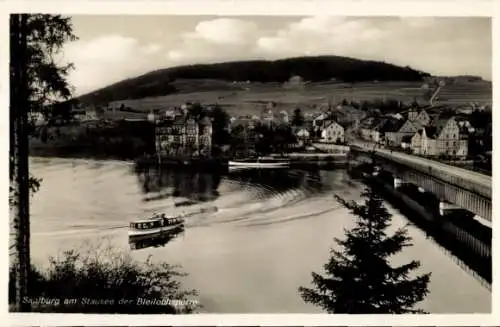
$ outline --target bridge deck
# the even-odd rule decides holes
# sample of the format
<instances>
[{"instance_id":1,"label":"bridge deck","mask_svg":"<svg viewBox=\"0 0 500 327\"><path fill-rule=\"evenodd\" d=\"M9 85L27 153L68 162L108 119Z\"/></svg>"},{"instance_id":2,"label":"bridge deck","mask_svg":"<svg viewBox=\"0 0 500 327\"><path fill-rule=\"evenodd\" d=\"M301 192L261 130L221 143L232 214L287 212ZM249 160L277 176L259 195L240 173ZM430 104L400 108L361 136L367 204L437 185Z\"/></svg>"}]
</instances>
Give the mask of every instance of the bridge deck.
<instances>
[{"instance_id":1,"label":"bridge deck","mask_svg":"<svg viewBox=\"0 0 500 327\"><path fill-rule=\"evenodd\" d=\"M492 181L491 176L486 175L454 166L444 164L433 160L397 152L391 152L390 150L382 149L376 149L375 152L378 156L383 157L408 166L440 179L448 180L449 182L470 190L483 196L491 199L491 195ZM362 152L372 152L373 149L363 146L357 146Z\"/></svg>"}]
</instances>

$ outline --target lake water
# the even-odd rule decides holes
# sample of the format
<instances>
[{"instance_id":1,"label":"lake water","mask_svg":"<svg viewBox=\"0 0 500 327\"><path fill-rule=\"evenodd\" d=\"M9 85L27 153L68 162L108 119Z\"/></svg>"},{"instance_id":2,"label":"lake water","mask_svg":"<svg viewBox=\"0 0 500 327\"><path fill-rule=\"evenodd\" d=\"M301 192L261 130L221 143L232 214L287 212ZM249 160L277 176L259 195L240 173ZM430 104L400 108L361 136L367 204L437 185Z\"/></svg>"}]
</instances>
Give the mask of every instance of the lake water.
<instances>
[{"instance_id":1,"label":"lake water","mask_svg":"<svg viewBox=\"0 0 500 327\"><path fill-rule=\"evenodd\" d=\"M150 172L149 177L134 173L132 164L126 162L61 159L31 158L30 169L35 176L43 178L41 189L33 196L31 209L32 259L36 264L45 265L49 256L54 256L66 249L81 248L83 244L105 241L132 253L135 258L142 260L151 255L153 259L181 265L189 275L183 281L185 287L198 289L204 312L219 313L317 313L322 312L301 299L297 291L298 286L310 286L312 271L321 272L329 256L329 249L335 245L333 237L343 238L344 229L351 227L355 218L332 198L335 193L347 199L359 200L363 185L351 179L344 170L310 172L295 170L239 172L220 175L165 171L160 174ZM432 272L429 294L419 307L433 313L467 313L491 311L491 293L454 262L452 258L421 231L410 225L409 230L415 245L407 248L394 259L395 263L403 263L415 259L421 261L421 272ZM211 205L217 207L218 212L191 215L188 219L185 233L162 247L131 251L128 243L127 228L129 222L154 212L189 213ZM388 206L393 216L393 229L409 223L397 210ZM158 200L144 201L160 192L171 195ZM198 204L182 206L178 204L188 200L197 200Z\"/></svg>"}]
</instances>

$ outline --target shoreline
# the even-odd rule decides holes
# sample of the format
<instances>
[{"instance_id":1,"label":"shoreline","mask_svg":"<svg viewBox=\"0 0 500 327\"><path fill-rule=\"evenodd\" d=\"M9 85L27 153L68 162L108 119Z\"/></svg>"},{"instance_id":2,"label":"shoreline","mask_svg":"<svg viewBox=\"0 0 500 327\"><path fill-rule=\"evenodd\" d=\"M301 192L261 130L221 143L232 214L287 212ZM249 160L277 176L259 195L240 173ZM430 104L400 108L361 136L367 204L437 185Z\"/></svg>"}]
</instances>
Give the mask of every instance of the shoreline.
<instances>
[{"instance_id":1,"label":"shoreline","mask_svg":"<svg viewBox=\"0 0 500 327\"><path fill-rule=\"evenodd\" d=\"M110 156L104 157L106 156L83 155L72 155L74 154L68 155L58 154L36 153L31 153L30 151L29 158L38 159L51 159L84 160L88 159L98 161L116 161L133 164L135 160Z\"/></svg>"},{"instance_id":2,"label":"shoreline","mask_svg":"<svg viewBox=\"0 0 500 327\"><path fill-rule=\"evenodd\" d=\"M76 159L89 159L99 161L118 161L136 164L146 166L203 166L210 165L208 166L228 167L228 162L234 159L226 156L216 157L174 157L162 158L162 163L158 163L155 154L148 154L134 158L128 158L122 156L92 153L81 148L77 148L69 146L63 147L31 147L29 150L29 157L34 158L53 158ZM321 168L344 168L348 166L347 155L340 155L312 156L307 154L295 153L290 158L290 168L306 168L310 167Z\"/></svg>"}]
</instances>

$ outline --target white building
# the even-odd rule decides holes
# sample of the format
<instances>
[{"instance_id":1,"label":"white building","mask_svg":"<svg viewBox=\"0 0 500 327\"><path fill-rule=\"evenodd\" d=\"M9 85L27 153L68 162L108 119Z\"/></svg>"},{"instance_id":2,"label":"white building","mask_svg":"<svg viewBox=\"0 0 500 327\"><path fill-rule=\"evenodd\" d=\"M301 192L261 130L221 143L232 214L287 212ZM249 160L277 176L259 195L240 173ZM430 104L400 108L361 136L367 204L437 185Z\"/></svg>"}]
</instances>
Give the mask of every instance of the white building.
<instances>
[{"instance_id":1,"label":"white building","mask_svg":"<svg viewBox=\"0 0 500 327\"><path fill-rule=\"evenodd\" d=\"M148 115L148 121L152 122L152 123L156 122L156 116L154 112L150 112Z\"/></svg>"},{"instance_id":2,"label":"white building","mask_svg":"<svg viewBox=\"0 0 500 327\"><path fill-rule=\"evenodd\" d=\"M345 140L344 133L344 128L338 123L334 121L331 121L321 132L321 140L325 142L337 143L342 142L342 144Z\"/></svg>"}]
</instances>

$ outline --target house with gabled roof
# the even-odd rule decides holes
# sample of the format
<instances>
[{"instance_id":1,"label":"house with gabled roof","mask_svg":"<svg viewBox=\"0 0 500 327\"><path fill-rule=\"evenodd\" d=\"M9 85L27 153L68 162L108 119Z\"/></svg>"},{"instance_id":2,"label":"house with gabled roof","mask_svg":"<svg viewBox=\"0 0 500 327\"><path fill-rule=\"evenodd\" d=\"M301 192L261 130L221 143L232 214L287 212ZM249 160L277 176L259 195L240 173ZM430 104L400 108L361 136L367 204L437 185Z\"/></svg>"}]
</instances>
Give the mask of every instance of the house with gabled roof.
<instances>
[{"instance_id":1,"label":"house with gabled roof","mask_svg":"<svg viewBox=\"0 0 500 327\"><path fill-rule=\"evenodd\" d=\"M360 131L361 137L365 140L373 142L379 142L383 136L382 127L386 122L387 118L380 118L370 117L360 122Z\"/></svg>"},{"instance_id":2,"label":"house with gabled roof","mask_svg":"<svg viewBox=\"0 0 500 327\"><path fill-rule=\"evenodd\" d=\"M436 155L436 127L426 127L424 126L411 137L410 143L410 147L415 155L419 155L432 156Z\"/></svg>"},{"instance_id":3,"label":"house with gabled roof","mask_svg":"<svg viewBox=\"0 0 500 327\"><path fill-rule=\"evenodd\" d=\"M299 146L303 146L311 141L311 127L306 125L302 125L304 126L296 126L292 127L292 132L293 134L296 138Z\"/></svg>"},{"instance_id":4,"label":"house with gabled roof","mask_svg":"<svg viewBox=\"0 0 500 327\"><path fill-rule=\"evenodd\" d=\"M422 125L417 121L397 119L392 117L387 119L385 123L382 127L382 131L385 139L388 144L394 146L400 146L402 142L402 138L405 136L411 136L415 134L418 130L422 128Z\"/></svg>"},{"instance_id":5,"label":"house with gabled roof","mask_svg":"<svg viewBox=\"0 0 500 327\"><path fill-rule=\"evenodd\" d=\"M446 155L456 157L466 157L468 153L468 139L464 135L460 133L460 129L454 117L443 117L434 120L432 126L424 126L412 137L411 146L412 149L415 154L434 156Z\"/></svg>"},{"instance_id":6,"label":"house with gabled roof","mask_svg":"<svg viewBox=\"0 0 500 327\"><path fill-rule=\"evenodd\" d=\"M329 116L325 113L320 113L318 114L313 116L312 125L313 123L313 128L317 131L324 127L324 122L328 117Z\"/></svg>"},{"instance_id":7,"label":"house with gabled roof","mask_svg":"<svg viewBox=\"0 0 500 327\"><path fill-rule=\"evenodd\" d=\"M435 120L433 125L436 129L436 151L438 154L455 155L457 151L460 138L460 130L458 125L454 117L447 118L445 117L443 118L439 118Z\"/></svg>"},{"instance_id":8,"label":"house with gabled roof","mask_svg":"<svg viewBox=\"0 0 500 327\"><path fill-rule=\"evenodd\" d=\"M332 120L327 123L327 124L321 131L321 140L325 142L338 143L342 143L346 140L344 135L345 131L344 126L343 126L339 123L336 121Z\"/></svg>"},{"instance_id":9,"label":"house with gabled roof","mask_svg":"<svg viewBox=\"0 0 500 327\"><path fill-rule=\"evenodd\" d=\"M427 126L431 123L431 118L425 109L420 109L422 110L410 110L407 115L408 120L417 122L422 126Z\"/></svg>"}]
</instances>

